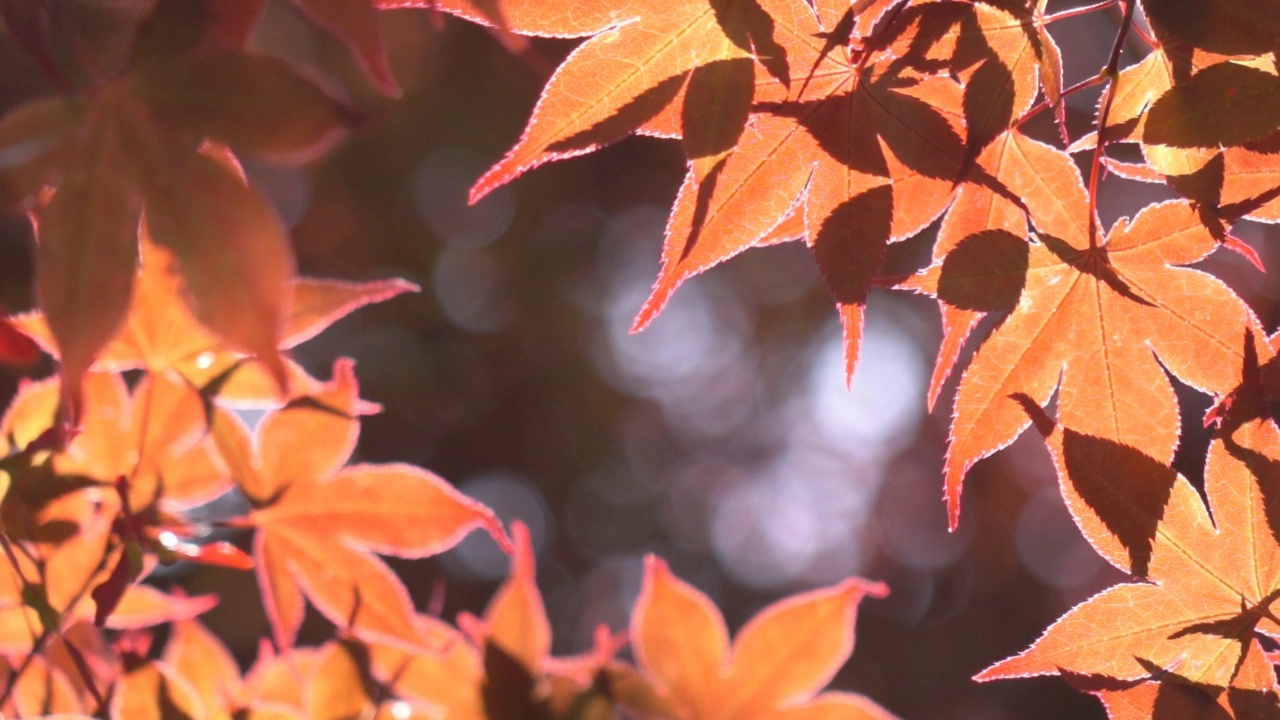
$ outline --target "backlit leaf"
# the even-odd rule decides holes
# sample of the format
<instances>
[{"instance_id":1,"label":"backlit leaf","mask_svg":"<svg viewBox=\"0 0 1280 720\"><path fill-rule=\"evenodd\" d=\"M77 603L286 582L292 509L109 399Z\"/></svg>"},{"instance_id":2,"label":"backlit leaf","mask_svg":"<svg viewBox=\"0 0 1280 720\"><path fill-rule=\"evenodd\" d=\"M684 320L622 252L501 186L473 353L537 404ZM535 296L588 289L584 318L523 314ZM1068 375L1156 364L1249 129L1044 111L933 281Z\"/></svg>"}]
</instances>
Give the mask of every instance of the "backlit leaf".
<instances>
[{"instance_id":1,"label":"backlit leaf","mask_svg":"<svg viewBox=\"0 0 1280 720\"><path fill-rule=\"evenodd\" d=\"M1238 63L1225 62L1210 66L1198 72L1187 81L1176 85L1158 98L1148 112L1143 139L1146 143L1168 145L1176 147L1216 147L1242 144L1268 134L1280 126L1280 112L1273 101L1275 95L1280 89L1280 76Z\"/></svg>"},{"instance_id":2,"label":"backlit leaf","mask_svg":"<svg viewBox=\"0 0 1280 720\"><path fill-rule=\"evenodd\" d=\"M288 286L294 275L293 251L286 231L271 206L222 163L203 154L191 154L168 167L167 177L150 179L145 185L147 226L154 241L172 252L183 278L185 294L196 317L234 347L259 357L283 390L288 382L284 361L279 352L290 301Z\"/></svg>"},{"instance_id":3,"label":"backlit leaf","mask_svg":"<svg viewBox=\"0 0 1280 720\"><path fill-rule=\"evenodd\" d=\"M1081 245L1079 229L1068 240L1045 234L1030 249L1025 282L1015 309L978 350L960 382L946 467L946 493L952 526L958 521L960 485L971 464L1010 443L1030 422L1015 395L1022 394L1042 406L1058 388L1058 417L1063 424L1082 433L1128 446L1164 464L1171 462L1179 427L1176 400L1161 365L1188 384L1204 391L1225 394L1235 386L1242 357L1238 339L1249 329L1258 334L1257 322L1239 299L1219 281L1199 271L1175 267L1197 261L1218 246L1189 203L1171 202L1145 208L1131 223L1122 220L1113 227L1105 244L1092 251Z\"/></svg>"},{"instance_id":4,"label":"backlit leaf","mask_svg":"<svg viewBox=\"0 0 1280 720\"><path fill-rule=\"evenodd\" d=\"M1210 448L1204 482L1213 521L1192 485L1165 466L1165 481L1158 482L1140 466L1159 468L1165 464L1118 443L1060 427L1049 435L1066 496L1087 538L1113 563L1151 578L1151 583L1120 584L1096 595L1058 620L1031 648L982 672L978 679L1070 672L1133 681L1145 679L1154 671L1164 671L1201 686L1272 693L1276 684L1275 672L1247 672L1246 659L1261 652L1256 633L1276 631L1271 606L1280 593L1280 546L1275 529L1275 481L1280 475L1280 430L1268 419L1248 412L1243 400L1232 407Z\"/></svg>"},{"instance_id":5,"label":"backlit leaf","mask_svg":"<svg viewBox=\"0 0 1280 720\"><path fill-rule=\"evenodd\" d=\"M408 595L395 575L372 552L414 559L440 553L456 544L473 529L482 528L501 535L497 520L488 509L455 491L448 483L425 470L405 464L340 466L354 445L356 421L351 416L360 408L351 363L335 364L335 378L313 403L295 403L263 418L258 486L246 489L259 505L250 518L258 530L254 551L257 573L277 642L290 646L301 622L304 595L333 622L366 637L412 646L417 642ZM326 455L314 455L317 433L327 437ZM298 442L309 448L303 453L297 452Z\"/></svg>"},{"instance_id":6,"label":"backlit leaf","mask_svg":"<svg viewBox=\"0 0 1280 720\"><path fill-rule=\"evenodd\" d=\"M129 150L124 144L124 117L118 117L110 93L105 95L94 115L64 159L59 188L52 201L35 214L39 244L37 290L51 332L57 343L70 423L77 423L81 408L80 380L121 326L128 310L138 255L137 235L140 204Z\"/></svg>"},{"instance_id":7,"label":"backlit leaf","mask_svg":"<svg viewBox=\"0 0 1280 720\"><path fill-rule=\"evenodd\" d=\"M701 720L741 720L770 717L811 718L889 719L892 715L861 697L835 693L817 694L852 653L856 607L864 596L883 597L888 591L883 584L851 579L832 587L793 596L764 609L744 626L731 648L722 615L705 595L675 577L663 561L651 556L647 558L644 582L632 615L631 636L640 669L654 682L660 694L675 707L676 717Z\"/></svg>"},{"instance_id":8,"label":"backlit leaf","mask_svg":"<svg viewBox=\"0 0 1280 720\"><path fill-rule=\"evenodd\" d=\"M312 160L332 147L356 119L354 111L279 58L255 54L224 52L201 54L183 62L172 63L140 76L137 90L167 125L192 133L198 138L211 137L238 152L276 162L294 163Z\"/></svg>"}]
</instances>

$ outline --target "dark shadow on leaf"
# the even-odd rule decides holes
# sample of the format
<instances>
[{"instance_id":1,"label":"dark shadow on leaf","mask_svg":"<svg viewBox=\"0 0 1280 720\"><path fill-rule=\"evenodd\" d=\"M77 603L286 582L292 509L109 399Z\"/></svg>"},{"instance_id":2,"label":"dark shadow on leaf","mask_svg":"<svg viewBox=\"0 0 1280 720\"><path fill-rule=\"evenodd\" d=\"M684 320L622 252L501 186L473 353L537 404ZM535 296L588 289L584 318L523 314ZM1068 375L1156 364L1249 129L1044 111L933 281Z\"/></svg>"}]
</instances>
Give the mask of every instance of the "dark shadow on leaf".
<instances>
[{"instance_id":1,"label":"dark shadow on leaf","mask_svg":"<svg viewBox=\"0 0 1280 720\"><path fill-rule=\"evenodd\" d=\"M1219 152L1197 171L1183 175L1166 176L1167 182L1180 194L1196 203L1215 209L1220 205L1222 190L1225 178L1225 163L1223 154Z\"/></svg>"},{"instance_id":2,"label":"dark shadow on leaf","mask_svg":"<svg viewBox=\"0 0 1280 720\"><path fill-rule=\"evenodd\" d=\"M879 177L889 177L889 169L877 138L878 122L875 109L862 91L854 91L812 101L777 103L757 103L752 110L795 120L815 139L823 150L835 161L864 174Z\"/></svg>"},{"instance_id":3,"label":"dark shadow on leaf","mask_svg":"<svg viewBox=\"0 0 1280 720\"><path fill-rule=\"evenodd\" d=\"M835 208L822 224L813 240L813 250L821 273L837 302L842 305L864 305L873 280L879 270L890 235L894 199L891 186L885 185L867 191L844 202Z\"/></svg>"},{"instance_id":4,"label":"dark shadow on leaf","mask_svg":"<svg viewBox=\"0 0 1280 720\"><path fill-rule=\"evenodd\" d=\"M1064 427L1062 445L1062 460L1067 476L1066 481L1128 553L1131 573L1139 577L1148 577L1155 535L1177 475L1173 469L1136 449L1113 441L1083 434Z\"/></svg>"},{"instance_id":5,"label":"dark shadow on leaf","mask_svg":"<svg viewBox=\"0 0 1280 720\"><path fill-rule=\"evenodd\" d=\"M1246 718L1253 720L1280 720L1280 700L1275 692L1263 692L1232 687L1228 687L1226 692L1229 706L1236 719Z\"/></svg>"},{"instance_id":6,"label":"dark shadow on leaf","mask_svg":"<svg viewBox=\"0 0 1280 720\"><path fill-rule=\"evenodd\" d=\"M174 696L179 690L170 688L170 680L161 674L159 685L159 695L157 702L158 717L164 720L196 720L193 716L189 714L175 701ZM188 689L182 692L190 692Z\"/></svg>"},{"instance_id":7,"label":"dark shadow on leaf","mask_svg":"<svg viewBox=\"0 0 1280 720\"><path fill-rule=\"evenodd\" d=\"M313 410L344 419L355 419L355 416L331 406L314 397L308 396L304 396L289 400L281 411L286 411L290 409L306 409Z\"/></svg>"},{"instance_id":8,"label":"dark shadow on leaf","mask_svg":"<svg viewBox=\"0 0 1280 720\"><path fill-rule=\"evenodd\" d=\"M1240 599L1240 613L1220 620L1192 624L1180 629L1169 636L1172 639L1193 635L1205 635L1238 641L1242 647L1234 670L1238 671L1245 658L1249 644L1253 642L1255 629L1260 619L1273 617L1269 606L1280 596L1280 590L1275 590L1265 596L1255 605L1250 606L1244 598Z\"/></svg>"},{"instance_id":9,"label":"dark shadow on leaf","mask_svg":"<svg viewBox=\"0 0 1280 720\"><path fill-rule=\"evenodd\" d=\"M1152 673L1149 677L1134 681L1124 681L1102 676L1082 675L1060 670L1060 674L1074 689L1098 695L1113 713L1113 717L1131 717L1126 712L1150 712L1150 720L1280 720L1280 708L1275 694L1237 688L1226 688L1227 702L1231 710L1226 712L1219 704L1224 689L1193 684L1177 675L1140 658L1134 658ZM1152 691L1153 685L1155 694L1154 701L1148 700L1146 693Z\"/></svg>"},{"instance_id":10,"label":"dark shadow on leaf","mask_svg":"<svg viewBox=\"0 0 1280 720\"><path fill-rule=\"evenodd\" d=\"M805 92L817 69L830 54L838 48L846 45L851 41L855 18L854 8L850 7L831 30L818 33L817 37L825 42L813 64L809 70L796 96L797 100L803 97Z\"/></svg>"},{"instance_id":11,"label":"dark shadow on leaf","mask_svg":"<svg viewBox=\"0 0 1280 720\"><path fill-rule=\"evenodd\" d=\"M547 150L557 153L567 153L582 152L620 140L657 115L675 99L684 83L687 74L680 74L662 80L622 106L610 117L588 128L549 145Z\"/></svg>"},{"instance_id":12,"label":"dark shadow on leaf","mask_svg":"<svg viewBox=\"0 0 1280 720\"><path fill-rule=\"evenodd\" d=\"M1276 49L1280 42L1280 0L1252 0L1246 3L1235 0L1145 0L1142 7L1163 45L1180 40L1211 52L1230 55L1263 54Z\"/></svg>"},{"instance_id":13,"label":"dark shadow on leaf","mask_svg":"<svg viewBox=\"0 0 1280 720\"><path fill-rule=\"evenodd\" d=\"M1280 185L1269 189L1255 196L1233 203L1222 205L1218 210L1219 215L1233 221L1252 214L1271 202L1280 197Z\"/></svg>"},{"instance_id":14,"label":"dark shadow on leaf","mask_svg":"<svg viewBox=\"0 0 1280 720\"><path fill-rule=\"evenodd\" d=\"M490 640L485 644L483 660L486 678L482 690L482 697L487 719L492 720L551 720L551 714L545 703L535 700L536 680L520 661Z\"/></svg>"},{"instance_id":15,"label":"dark shadow on leaf","mask_svg":"<svg viewBox=\"0 0 1280 720\"><path fill-rule=\"evenodd\" d=\"M947 35L976 39L981 37L973 6L966 3L923 3L906 8L892 19L893 26L885 31L883 45L896 44L905 32L912 33L905 47L894 47L895 58L887 64L886 75L899 75L907 71L916 71L925 75L944 74L971 65L979 59L973 53L980 51L980 43L959 44L946 55L937 55L939 49L948 46L941 41Z\"/></svg>"},{"instance_id":16,"label":"dark shadow on leaf","mask_svg":"<svg viewBox=\"0 0 1280 720\"><path fill-rule=\"evenodd\" d=\"M1013 116L1014 80L1011 70L992 52L973 73L966 85L963 100L963 109L968 135L966 145L966 164L993 140L1008 129Z\"/></svg>"},{"instance_id":17,"label":"dark shadow on leaf","mask_svg":"<svg viewBox=\"0 0 1280 720\"><path fill-rule=\"evenodd\" d=\"M1046 234L1041 234L1036 237L1050 252L1082 274L1090 275L1126 299L1145 306L1154 306L1150 301L1136 294L1118 274L1109 260L1105 246L1089 250L1079 250L1062 239Z\"/></svg>"},{"instance_id":18,"label":"dark shadow on leaf","mask_svg":"<svg viewBox=\"0 0 1280 720\"><path fill-rule=\"evenodd\" d=\"M1146 678L1138 680L1123 680L1104 675L1096 675L1073 672L1062 668L1058 668L1058 674L1072 687L1079 691L1088 693L1107 692L1119 692L1132 689L1148 681Z\"/></svg>"},{"instance_id":19,"label":"dark shadow on leaf","mask_svg":"<svg viewBox=\"0 0 1280 720\"><path fill-rule=\"evenodd\" d=\"M1037 431L1044 437L1050 436L1056 427L1056 421L1050 417L1046 411L1028 395L1021 392L1010 394L1009 398L1020 405L1023 410L1029 417Z\"/></svg>"},{"instance_id":20,"label":"dark shadow on leaf","mask_svg":"<svg viewBox=\"0 0 1280 720\"><path fill-rule=\"evenodd\" d=\"M383 693L372 675L371 656L368 646L361 642L350 638L339 638L337 643L349 656L356 666L358 670L362 690L367 697L376 700Z\"/></svg>"},{"instance_id":21,"label":"dark shadow on leaf","mask_svg":"<svg viewBox=\"0 0 1280 720\"><path fill-rule=\"evenodd\" d=\"M791 81L786 49L774 38L774 20L759 4L758 0L710 0L710 5L723 32L739 48L751 53L771 75L789 89Z\"/></svg>"},{"instance_id":22,"label":"dark shadow on leaf","mask_svg":"<svg viewBox=\"0 0 1280 720\"><path fill-rule=\"evenodd\" d=\"M1193 75L1187 82L1175 85L1153 102L1148 110L1143 135L1143 142L1178 147L1214 148L1239 145L1265 137L1280 127L1280 107L1274 103L1274 95L1280 91L1280 78L1262 70L1233 62L1223 62L1206 67Z\"/></svg>"},{"instance_id":23,"label":"dark shadow on leaf","mask_svg":"<svg viewBox=\"0 0 1280 720\"><path fill-rule=\"evenodd\" d=\"M687 157L693 159L713 156L733 149L737 144L748 119L754 92L754 62L749 57L712 62L695 68L690 75L683 105L681 109L683 140Z\"/></svg>"},{"instance_id":24,"label":"dark shadow on leaf","mask_svg":"<svg viewBox=\"0 0 1280 720\"><path fill-rule=\"evenodd\" d=\"M1108 125L1103 132L1102 136L1106 142L1112 142L1119 138L1125 138L1130 136L1136 128L1141 116L1142 115L1121 122Z\"/></svg>"},{"instance_id":25,"label":"dark shadow on leaf","mask_svg":"<svg viewBox=\"0 0 1280 720\"><path fill-rule=\"evenodd\" d=\"M1171 679L1161 682L1156 697L1152 712L1152 720L1233 720L1232 715L1218 705L1215 697L1205 689ZM1240 718L1254 716L1237 716L1236 720Z\"/></svg>"},{"instance_id":26,"label":"dark shadow on leaf","mask_svg":"<svg viewBox=\"0 0 1280 720\"><path fill-rule=\"evenodd\" d=\"M1263 138L1247 143L1244 147L1250 151L1265 154L1280 154L1280 131L1276 131Z\"/></svg>"},{"instance_id":27,"label":"dark shadow on leaf","mask_svg":"<svg viewBox=\"0 0 1280 720\"><path fill-rule=\"evenodd\" d=\"M1274 617L1270 610L1270 606L1280 594L1280 589L1270 593L1255 605L1251 606L1242 598L1240 602L1241 610L1239 614L1216 621L1192 624L1170 635L1171 639L1192 635L1207 635L1237 642L1241 647L1233 669L1232 678L1238 673L1244 662L1250 645L1254 641L1257 624L1261 619Z\"/></svg>"},{"instance_id":28,"label":"dark shadow on leaf","mask_svg":"<svg viewBox=\"0 0 1280 720\"><path fill-rule=\"evenodd\" d=\"M8 498L15 498L31 511L39 511L55 500L90 487L101 487L109 484L90 477L77 475L57 475L49 464L43 464L14 473Z\"/></svg>"},{"instance_id":29,"label":"dark shadow on leaf","mask_svg":"<svg viewBox=\"0 0 1280 720\"><path fill-rule=\"evenodd\" d=\"M683 260L693 251L700 239L718 179L724 168L726 160L722 158L698 184L694 211L689 235L679 257Z\"/></svg>"},{"instance_id":30,"label":"dark shadow on leaf","mask_svg":"<svg viewBox=\"0 0 1280 720\"><path fill-rule=\"evenodd\" d=\"M925 101L903 93L893 91L880 82L865 85L865 90L883 114L879 119L879 133L896 157L909 168L927 177L955 182L959 179L965 156L964 144L943 115Z\"/></svg>"},{"instance_id":31,"label":"dark shadow on leaf","mask_svg":"<svg viewBox=\"0 0 1280 720\"><path fill-rule=\"evenodd\" d=\"M1272 418L1269 399L1264 387L1264 372L1280 363L1280 355L1260 368L1253 333L1245 331L1244 358L1241 384L1219 403L1222 412L1220 423L1214 434L1215 439L1221 440L1228 455L1242 463L1257 482L1262 499L1265 519L1272 536L1280 542L1280 461L1244 444L1237 439L1237 434L1247 425L1264 418Z\"/></svg>"},{"instance_id":32,"label":"dark shadow on leaf","mask_svg":"<svg viewBox=\"0 0 1280 720\"><path fill-rule=\"evenodd\" d=\"M1256 450L1240 445L1231 436L1223 439L1224 447L1229 455L1244 464L1250 473L1256 479L1263 500L1265 520L1273 537L1280 542L1280 462Z\"/></svg>"},{"instance_id":33,"label":"dark shadow on leaf","mask_svg":"<svg viewBox=\"0 0 1280 720\"><path fill-rule=\"evenodd\" d=\"M1011 311L1016 307L1025 285L1028 268L1030 246L1026 240L1004 230L993 229L976 233L965 238L944 258L938 283L937 297L955 308L985 312Z\"/></svg>"}]
</instances>

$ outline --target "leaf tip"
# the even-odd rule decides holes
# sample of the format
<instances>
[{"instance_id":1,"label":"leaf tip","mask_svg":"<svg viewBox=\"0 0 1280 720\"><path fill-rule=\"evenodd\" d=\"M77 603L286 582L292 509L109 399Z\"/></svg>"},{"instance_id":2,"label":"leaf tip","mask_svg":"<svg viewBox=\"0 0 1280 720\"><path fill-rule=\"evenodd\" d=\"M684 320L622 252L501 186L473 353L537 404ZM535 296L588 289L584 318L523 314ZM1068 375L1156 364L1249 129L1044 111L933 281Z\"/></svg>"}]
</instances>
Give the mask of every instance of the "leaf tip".
<instances>
[{"instance_id":1,"label":"leaf tip","mask_svg":"<svg viewBox=\"0 0 1280 720\"><path fill-rule=\"evenodd\" d=\"M473 184L468 193L468 204L473 207L479 203L492 192L509 181L510 175L503 168L503 164L499 163L488 170Z\"/></svg>"},{"instance_id":2,"label":"leaf tip","mask_svg":"<svg viewBox=\"0 0 1280 720\"><path fill-rule=\"evenodd\" d=\"M670 569L665 560L658 556L653 554L647 554L644 558L644 576L646 584L651 584L654 577L661 575L670 575Z\"/></svg>"},{"instance_id":3,"label":"leaf tip","mask_svg":"<svg viewBox=\"0 0 1280 720\"><path fill-rule=\"evenodd\" d=\"M656 283L651 293L638 312L629 330L632 335L643 331L652 323L665 307L679 280L672 281L665 271Z\"/></svg>"},{"instance_id":4,"label":"leaf tip","mask_svg":"<svg viewBox=\"0 0 1280 720\"><path fill-rule=\"evenodd\" d=\"M503 553L509 556L515 555L517 551L517 544L518 540L514 541L507 533L503 527L501 521L496 517L491 514L482 521L483 529L487 531L493 538Z\"/></svg>"},{"instance_id":5,"label":"leaf tip","mask_svg":"<svg viewBox=\"0 0 1280 720\"><path fill-rule=\"evenodd\" d=\"M951 456L948 454L944 486L944 499L947 506L948 526L948 531L953 533L957 530L960 517L961 505L961 492L963 481L968 469L967 465L957 468L953 466Z\"/></svg>"}]
</instances>

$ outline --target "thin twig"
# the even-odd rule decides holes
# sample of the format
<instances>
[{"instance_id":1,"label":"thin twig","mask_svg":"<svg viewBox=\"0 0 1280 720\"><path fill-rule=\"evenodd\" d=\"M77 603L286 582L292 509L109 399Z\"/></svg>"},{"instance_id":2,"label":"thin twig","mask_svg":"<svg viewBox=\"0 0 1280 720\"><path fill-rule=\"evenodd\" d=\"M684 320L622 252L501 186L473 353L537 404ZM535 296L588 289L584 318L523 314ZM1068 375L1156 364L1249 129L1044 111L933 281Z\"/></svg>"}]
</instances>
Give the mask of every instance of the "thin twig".
<instances>
[{"instance_id":1,"label":"thin twig","mask_svg":"<svg viewBox=\"0 0 1280 720\"><path fill-rule=\"evenodd\" d=\"M1114 6L1120 0L1103 0L1093 5L1069 9L1045 17L1043 23L1047 25L1061 20L1084 15Z\"/></svg>"},{"instance_id":2,"label":"thin twig","mask_svg":"<svg viewBox=\"0 0 1280 720\"><path fill-rule=\"evenodd\" d=\"M1132 24L1133 14L1136 4L1136 0L1122 0L1123 16L1106 66L1100 74L1108 80L1108 84L1104 90L1103 99L1097 122L1097 138L1091 168L1088 192L1089 198L1089 241L1090 251L1098 247L1098 233L1096 208L1097 198L1097 187L1106 140L1104 133L1113 101L1121 52L1129 29Z\"/></svg>"}]
</instances>

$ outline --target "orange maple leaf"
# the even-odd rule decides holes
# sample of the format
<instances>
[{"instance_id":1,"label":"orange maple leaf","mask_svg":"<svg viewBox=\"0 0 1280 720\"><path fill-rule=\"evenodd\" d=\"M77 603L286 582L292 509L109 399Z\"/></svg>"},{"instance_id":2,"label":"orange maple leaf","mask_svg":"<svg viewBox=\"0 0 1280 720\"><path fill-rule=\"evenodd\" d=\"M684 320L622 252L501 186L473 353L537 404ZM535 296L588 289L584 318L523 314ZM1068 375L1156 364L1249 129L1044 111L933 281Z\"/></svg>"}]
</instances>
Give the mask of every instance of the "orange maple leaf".
<instances>
[{"instance_id":1,"label":"orange maple leaf","mask_svg":"<svg viewBox=\"0 0 1280 720\"><path fill-rule=\"evenodd\" d=\"M240 486L256 507L248 521L258 530L254 542L257 575L274 635L282 647L290 646L302 621L305 596L335 624L350 628L356 635L413 646L417 642L412 606L401 582L372 552L410 558L426 557L449 549L473 529L485 528L501 541L506 538L491 511L456 491L448 483L426 470L405 464L343 466L355 445L359 415L370 407L359 400L351 361L336 362L333 380L314 398L295 402L262 418L258 454L245 450L247 439L228 440L229 416L220 413L214 432Z\"/></svg>"},{"instance_id":2,"label":"orange maple leaf","mask_svg":"<svg viewBox=\"0 0 1280 720\"><path fill-rule=\"evenodd\" d=\"M863 596L882 597L889 591L883 584L856 579L786 598L761 611L744 626L731 646L723 618L709 598L674 576L664 561L649 555L640 597L633 609L630 634L639 666L682 720L746 720L750 718L803 718L836 717L876 720L892 718L890 714L863 696L837 692L820 692L852 652L857 607Z\"/></svg>"},{"instance_id":3,"label":"orange maple leaf","mask_svg":"<svg viewBox=\"0 0 1280 720\"><path fill-rule=\"evenodd\" d=\"M962 482L972 464L1010 443L1030 422L1016 395L1023 394L1043 406L1057 388L1060 422L1077 431L1135 448L1162 463L1171 463L1179 432L1177 403L1163 367L1198 390L1224 395L1235 387L1243 357L1238 342L1247 329L1262 338L1257 320L1240 299L1220 281L1201 272L1176 266L1194 263L1214 251L1218 244L1189 203L1180 200L1147 207L1131 221L1120 220L1100 247L1089 249L1083 222L1064 236L1037 235L1038 242L1029 245L1001 230L973 236L927 272L951 305L988 310L992 302L1012 307L1012 312L978 349L958 388L946 467L946 495L952 527L958 522ZM1078 193L1066 216L1088 217L1083 193Z\"/></svg>"},{"instance_id":4,"label":"orange maple leaf","mask_svg":"<svg viewBox=\"0 0 1280 720\"><path fill-rule=\"evenodd\" d=\"M519 144L474 186L473 200L545 161L587 152L635 132L682 138L690 168L668 223L661 275L633 327L646 327L684 280L750 247L806 235L844 317L849 373L856 364L865 300L887 244L919 232L947 208L953 189L973 171L972 158L1034 100L1048 48L1029 11L1018 15L985 4L870 1L851 4L830 0L697 0L657 8L628 0L595 4L569 12L522 0L488 8L470 0L381 0L384 8L426 4L482 22L492 22L497 12L505 29L528 34L593 37L578 48L550 80ZM999 181L977 174L976 181L997 186Z\"/></svg>"},{"instance_id":5,"label":"orange maple leaf","mask_svg":"<svg viewBox=\"0 0 1280 720\"><path fill-rule=\"evenodd\" d=\"M1280 542L1274 508L1274 487L1280 476L1280 429L1266 416L1241 417L1239 401L1232 409L1209 450L1204 482L1213 520L1196 490L1171 468L1133 448L1058 426L1047 436L1067 502L1086 537L1104 557L1121 569L1149 578L1150 582L1118 585L1100 593L1067 613L1027 650L980 673L978 680L1066 673L1141 682L1156 672L1200 686L1269 693L1276 689L1276 676L1259 643L1258 633L1275 636L1280 626L1271 608L1280 593Z\"/></svg>"},{"instance_id":6,"label":"orange maple leaf","mask_svg":"<svg viewBox=\"0 0 1280 720\"><path fill-rule=\"evenodd\" d=\"M1259 647L1251 646L1235 682L1229 688L1212 688L1180 682L1167 674L1157 673L1150 679L1128 682L1118 682L1110 679L1073 676L1068 681L1077 689L1093 694L1101 700L1111 720L1184 720L1190 718L1213 718L1217 720L1277 720L1280 716L1280 705L1275 692L1250 689L1264 683L1267 676L1275 674L1273 667Z\"/></svg>"},{"instance_id":7,"label":"orange maple leaf","mask_svg":"<svg viewBox=\"0 0 1280 720\"><path fill-rule=\"evenodd\" d=\"M244 354L226 343L197 320L182 299L182 281L174 266L172 253L144 240L129 310L119 331L101 351L91 367L98 372L144 369L154 373L172 370L199 387L240 365L218 392L223 401L261 405L277 396L271 376L257 363L243 364ZM287 350L317 335L335 321L365 305L381 302L418 288L413 283L397 279L378 280L361 283L319 278L295 278L288 284L289 314L285 319L280 347ZM13 316L13 323L48 352L59 355L43 312L36 311ZM317 391L319 384L291 361L288 365L294 391L299 395Z\"/></svg>"}]
</instances>

